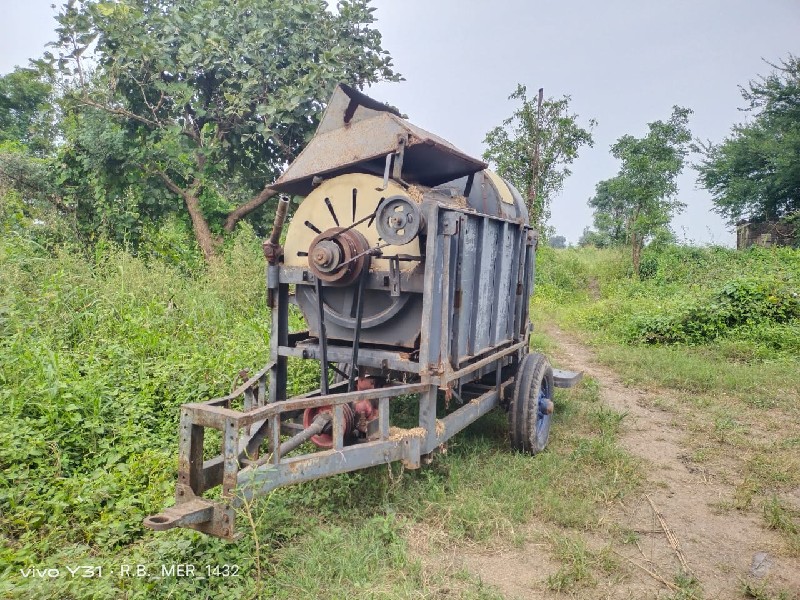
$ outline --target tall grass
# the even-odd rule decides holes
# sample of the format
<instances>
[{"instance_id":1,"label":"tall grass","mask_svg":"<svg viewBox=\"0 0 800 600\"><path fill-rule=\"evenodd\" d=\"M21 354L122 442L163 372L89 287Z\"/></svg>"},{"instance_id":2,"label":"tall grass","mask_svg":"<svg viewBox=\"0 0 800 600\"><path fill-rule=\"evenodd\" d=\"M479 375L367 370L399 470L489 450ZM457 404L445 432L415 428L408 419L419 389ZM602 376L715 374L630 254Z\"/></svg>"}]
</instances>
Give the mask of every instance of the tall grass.
<instances>
[{"instance_id":1,"label":"tall grass","mask_svg":"<svg viewBox=\"0 0 800 600\"><path fill-rule=\"evenodd\" d=\"M570 396L559 396L549 451L535 458L509 452L504 412L492 413L455 438L432 466L412 473L384 466L278 490L249 507L242 519L244 536L234 545L184 529L155 534L142 528L142 517L160 511L175 491L178 406L231 391L240 369L260 367L268 358L269 316L264 297L263 262L257 238L245 228L214 265L200 269L170 247L170 231L153 251L135 257L117 247L101 246L91 258L65 249L54 254L16 235L0 239L0 398L6 411L0 429L0 595L23 598L285 597L496 598L496 594L470 575L424 564L407 546L408 537L426 531L435 553L437 543L521 543L530 519L558 528L591 529L601 527L602 506L634 491L640 479L638 465L615 444L620 417L598 406L597 387L590 382ZM318 376L314 361L294 361L290 368L291 392L309 390ZM195 577L161 577L161 566L187 562L199 570ZM64 569L80 565L101 567L103 576L92 579L70 576ZM62 569L55 579L22 576L30 567ZM130 578L119 574L122 564L145 565L147 576ZM236 566L236 576L214 575L213 567Z\"/></svg>"},{"instance_id":2,"label":"tall grass","mask_svg":"<svg viewBox=\"0 0 800 600\"><path fill-rule=\"evenodd\" d=\"M800 513L784 500L800 483L800 459L797 450L800 425L800 250L786 248L737 250L672 246L645 251L640 279L632 277L626 256L617 250L571 249L557 251L547 248L539 256L537 274L541 283L532 307L538 321L554 320L595 346L597 360L614 368L627 384L654 388L661 409L670 410L688 433L683 443L704 469L733 484L733 491L718 504L721 510L748 510L762 513L766 525L784 535L787 553L797 555Z\"/></svg>"},{"instance_id":3,"label":"tall grass","mask_svg":"<svg viewBox=\"0 0 800 600\"><path fill-rule=\"evenodd\" d=\"M0 425L0 527L7 539L6 552L36 548L40 541L54 539L110 548L130 542L141 534L140 519L157 508L172 483L177 410L182 403L229 391L234 382L229 377L243 367L255 367L266 362L268 327L257 243L245 230L218 263L193 278L162 262L136 258L114 247L104 248L91 263L79 254L62 250L55 257L20 239L0 240L0 397L5 413Z\"/></svg>"}]
</instances>

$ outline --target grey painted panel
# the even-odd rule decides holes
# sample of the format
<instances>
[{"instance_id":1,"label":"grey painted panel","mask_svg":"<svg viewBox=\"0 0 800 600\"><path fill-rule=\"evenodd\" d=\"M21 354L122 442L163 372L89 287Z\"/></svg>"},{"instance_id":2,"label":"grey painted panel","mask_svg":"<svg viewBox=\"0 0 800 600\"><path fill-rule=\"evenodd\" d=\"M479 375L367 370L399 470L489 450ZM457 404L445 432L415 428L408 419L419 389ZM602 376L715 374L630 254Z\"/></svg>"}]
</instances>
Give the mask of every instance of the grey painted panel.
<instances>
[{"instance_id":1,"label":"grey painted panel","mask_svg":"<svg viewBox=\"0 0 800 600\"><path fill-rule=\"evenodd\" d=\"M488 347L494 345L491 333L492 320L496 293L495 282L497 254L498 233L503 223L486 218L484 222L484 228L483 237L478 251L481 253L482 266L479 275L480 279L476 305L476 311L474 353L476 354Z\"/></svg>"},{"instance_id":2,"label":"grey painted panel","mask_svg":"<svg viewBox=\"0 0 800 600\"><path fill-rule=\"evenodd\" d=\"M525 231L523 227L516 227L512 229L513 239L511 267L511 272L509 281L508 304L508 317L506 321L505 337L511 339L516 338L515 334L516 330L515 326L516 320L517 309L522 297L517 295L520 267L520 263L524 261L524 249L523 238Z\"/></svg>"},{"instance_id":3,"label":"grey painted panel","mask_svg":"<svg viewBox=\"0 0 800 600\"><path fill-rule=\"evenodd\" d=\"M473 216L466 215L462 221L463 227L461 233L459 278L457 283L460 294L460 307L457 311L457 339L456 352L459 364L470 352L470 342L473 337L473 305L476 300L475 295L475 285L479 278L480 262L481 257L476 251L481 220Z\"/></svg>"},{"instance_id":4,"label":"grey painted panel","mask_svg":"<svg viewBox=\"0 0 800 600\"><path fill-rule=\"evenodd\" d=\"M494 321L494 344L498 344L507 338L507 334L509 314L509 305L511 269L511 262L518 259L514 253L514 235L515 227L506 223L503 228L503 234L499 242L499 252L502 258L499 269L498 296Z\"/></svg>"},{"instance_id":5,"label":"grey painted panel","mask_svg":"<svg viewBox=\"0 0 800 600\"><path fill-rule=\"evenodd\" d=\"M441 348L441 315L443 284L443 244L444 236L436 234L429 237L428 251L426 257L426 281L430 284L430 289L426 291L425 299L429 302L430 310L423 310L422 325L423 337L427 336L428 364L438 364L440 360ZM447 211L438 210L439 224ZM431 241L433 246L433 259L431 259Z\"/></svg>"}]
</instances>

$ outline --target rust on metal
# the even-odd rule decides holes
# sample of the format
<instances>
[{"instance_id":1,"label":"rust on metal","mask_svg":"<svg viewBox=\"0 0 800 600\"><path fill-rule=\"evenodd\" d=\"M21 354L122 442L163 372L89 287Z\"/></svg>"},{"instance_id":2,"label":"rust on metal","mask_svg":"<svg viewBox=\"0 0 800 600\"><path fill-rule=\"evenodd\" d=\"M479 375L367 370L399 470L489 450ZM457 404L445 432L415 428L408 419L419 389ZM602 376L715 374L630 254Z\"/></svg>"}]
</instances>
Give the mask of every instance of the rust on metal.
<instances>
[{"instance_id":1,"label":"rust on metal","mask_svg":"<svg viewBox=\"0 0 800 600\"><path fill-rule=\"evenodd\" d=\"M315 136L285 172L271 187L277 191L306 196L313 188L313 177L332 177L345 172L356 164L375 173L382 172L386 156L403 150L403 179L410 183L433 186L483 170L488 164L467 155L445 140L402 119L397 111L368 98L345 85L341 85L335 90Z\"/></svg>"}]
</instances>

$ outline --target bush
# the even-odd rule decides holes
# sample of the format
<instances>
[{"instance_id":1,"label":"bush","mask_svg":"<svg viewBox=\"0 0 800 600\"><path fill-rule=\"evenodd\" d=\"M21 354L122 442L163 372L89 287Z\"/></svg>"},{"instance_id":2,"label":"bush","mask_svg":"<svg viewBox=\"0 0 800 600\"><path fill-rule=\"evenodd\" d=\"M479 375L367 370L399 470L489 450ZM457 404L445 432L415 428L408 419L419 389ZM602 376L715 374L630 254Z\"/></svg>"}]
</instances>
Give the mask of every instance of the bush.
<instances>
[{"instance_id":1,"label":"bush","mask_svg":"<svg viewBox=\"0 0 800 600\"><path fill-rule=\"evenodd\" d=\"M788 323L800 317L800 296L796 289L778 281L764 281L749 279L739 279L727 283L713 293L710 297L691 301L670 314L658 314L641 316L633 327L633 338L647 343L684 343L697 344L717 339L742 326L756 326Z\"/></svg>"},{"instance_id":2,"label":"bush","mask_svg":"<svg viewBox=\"0 0 800 600\"><path fill-rule=\"evenodd\" d=\"M141 518L160 509L172 492L176 466L174 458L179 405L230 392L239 369L261 367L268 359L269 314L266 308L261 250L251 229L243 228L214 266L187 276L187 268L145 256L135 257L109 243L97 244L93 260L65 249L53 255L35 243L18 236L0 237L0 400L6 413L0 423L0 530L12 549L46 547L50 539L112 548L131 542L142 534Z\"/></svg>"},{"instance_id":3,"label":"bush","mask_svg":"<svg viewBox=\"0 0 800 600\"><path fill-rule=\"evenodd\" d=\"M673 344L723 344L731 357L764 359L781 354L800 354L797 331L800 326L800 252L788 248L735 250L717 247L704 248L667 245L659 247L648 247L643 254L641 279L634 279L627 267L629 257L617 250L584 249L539 252L537 278L541 283L537 289L537 302L573 306L571 316L585 327L609 338L624 343Z\"/></svg>"}]
</instances>

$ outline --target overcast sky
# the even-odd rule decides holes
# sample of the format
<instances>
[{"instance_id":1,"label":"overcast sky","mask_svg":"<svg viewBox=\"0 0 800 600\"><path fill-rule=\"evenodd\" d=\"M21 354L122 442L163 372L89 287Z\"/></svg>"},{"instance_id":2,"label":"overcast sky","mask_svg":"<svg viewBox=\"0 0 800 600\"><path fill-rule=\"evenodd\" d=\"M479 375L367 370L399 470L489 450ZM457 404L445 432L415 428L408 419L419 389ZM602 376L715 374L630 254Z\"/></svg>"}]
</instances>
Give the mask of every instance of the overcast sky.
<instances>
[{"instance_id":1,"label":"overcast sky","mask_svg":"<svg viewBox=\"0 0 800 600\"><path fill-rule=\"evenodd\" d=\"M623 134L644 135L648 121L668 118L674 103L695 110L690 123L694 136L719 142L745 115L738 110L744 105L737 86L771 69L761 59L775 62L790 53L800 54L800 0L624 0L491 0L374 0L379 28L404 82L373 86L370 95L399 107L411 121L445 138L468 153L480 157L486 132L510 115L515 105L506 99L519 82L528 86L532 97L540 86L547 96L571 95L573 109L585 121L596 118L595 147L583 150L561 196L553 200L551 224L572 243L591 222L591 212L586 203L598 181L613 176L619 167L607 150ZM44 44L53 38L52 0L0 0L0 74L44 52ZM734 236L712 209L708 193L695 188L695 172L687 168L679 180L680 197L689 207L673 223L679 238L700 243L734 244Z\"/></svg>"}]
</instances>

